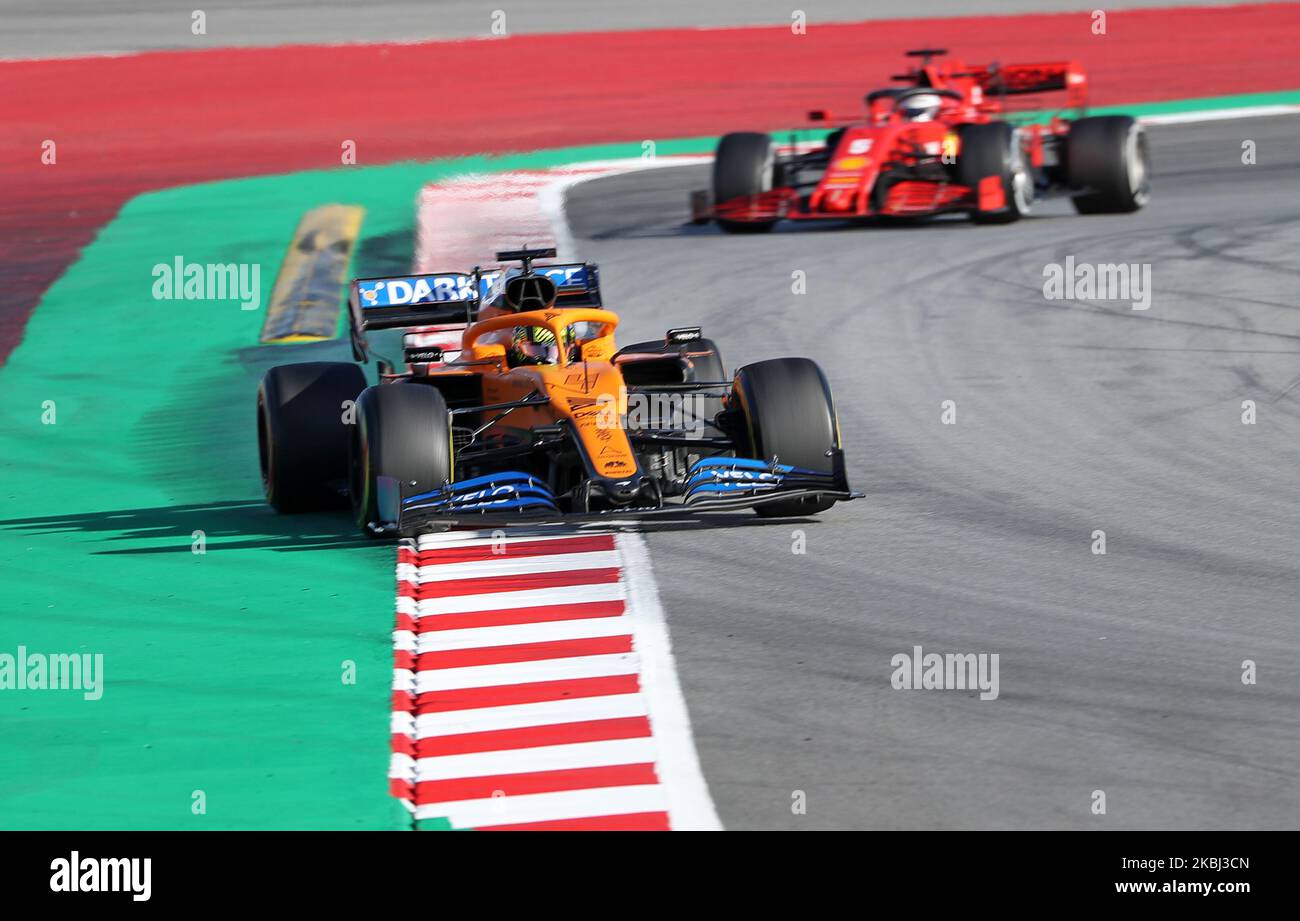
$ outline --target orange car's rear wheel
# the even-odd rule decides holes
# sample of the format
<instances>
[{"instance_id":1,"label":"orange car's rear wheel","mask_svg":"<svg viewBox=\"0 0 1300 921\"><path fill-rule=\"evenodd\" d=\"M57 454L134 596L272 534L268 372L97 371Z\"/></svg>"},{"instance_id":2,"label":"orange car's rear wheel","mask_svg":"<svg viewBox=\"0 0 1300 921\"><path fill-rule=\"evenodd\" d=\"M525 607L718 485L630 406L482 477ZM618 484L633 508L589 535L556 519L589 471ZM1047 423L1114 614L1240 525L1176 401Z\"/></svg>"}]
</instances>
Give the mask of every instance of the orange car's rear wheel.
<instances>
[{"instance_id":1,"label":"orange car's rear wheel","mask_svg":"<svg viewBox=\"0 0 1300 921\"><path fill-rule=\"evenodd\" d=\"M307 512L343 504L341 488L347 476L349 426L345 422L348 401L355 400L366 384L364 374L358 366L346 363L314 362L273 367L263 378L257 394L257 418L259 463L265 495L269 504L281 513Z\"/></svg>"}]
</instances>

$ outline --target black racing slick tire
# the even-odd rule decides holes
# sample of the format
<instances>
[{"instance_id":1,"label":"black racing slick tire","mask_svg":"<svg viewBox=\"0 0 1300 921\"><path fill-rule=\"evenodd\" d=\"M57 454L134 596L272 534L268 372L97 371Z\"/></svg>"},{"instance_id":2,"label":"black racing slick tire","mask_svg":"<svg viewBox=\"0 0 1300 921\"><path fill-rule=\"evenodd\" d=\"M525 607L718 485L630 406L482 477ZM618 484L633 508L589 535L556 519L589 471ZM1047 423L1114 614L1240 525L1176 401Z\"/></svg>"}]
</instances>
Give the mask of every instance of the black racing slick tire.
<instances>
[{"instance_id":1,"label":"black racing slick tire","mask_svg":"<svg viewBox=\"0 0 1300 921\"><path fill-rule=\"evenodd\" d=\"M829 384L819 366L807 358L780 358L746 365L736 372L731 399L741 414L744 428L738 455L767 461L776 456L777 462L831 473L830 450L840 447L839 428ZM762 504L756 507L758 514L765 517L791 517L818 513L832 506L835 500L803 498Z\"/></svg>"},{"instance_id":2,"label":"black racing slick tire","mask_svg":"<svg viewBox=\"0 0 1300 921\"><path fill-rule=\"evenodd\" d=\"M966 124L959 127L959 151L956 164L959 183L978 190L980 181L989 176L999 176L1007 205L998 211L971 211L972 220L981 223L1011 223L1029 214L1033 206L1034 191L1032 174L1025 162L1018 134L1012 126L1004 122L992 122L981 124Z\"/></svg>"},{"instance_id":3,"label":"black racing slick tire","mask_svg":"<svg viewBox=\"0 0 1300 921\"><path fill-rule=\"evenodd\" d=\"M357 405L357 417L350 459L350 492L354 517L359 528L368 535L377 536L376 526L382 524L378 498L378 478L385 476L399 480L402 496L431 491L452 479L453 463L450 418L444 396L435 387L413 383L392 383L373 386L362 392Z\"/></svg>"},{"instance_id":4,"label":"black racing slick tire","mask_svg":"<svg viewBox=\"0 0 1300 921\"><path fill-rule=\"evenodd\" d=\"M342 505L347 469L351 406L366 385L364 374L358 365L332 362L311 362L273 367L262 377L257 396L257 417L259 460L264 491L268 503L280 513L315 511Z\"/></svg>"},{"instance_id":5,"label":"black racing slick tire","mask_svg":"<svg viewBox=\"0 0 1300 921\"><path fill-rule=\"evenodd\" d=\"M713 200L716 205L738 198L759 194L771 190L774 186L776 175L775 149L768 134L752 132L739 132L723 135L716 149L713 170ZM718 219L718 226L728 233L760 233L770 231L776 221L731 221Z\"/></svg>"},{"instance_id":6,"label":"black racing slick tire","mask_svg":"<svg viewBox=\"0 0 1300 921\"><path fill-rule=\"evenodd\" d=\"M1071 123L1066 143L1068 180L1071 187L1088 191L1071 199L1079 214L1131 213L1143 207L1150 198L1150 170L1147 140L1142 126L1131 116L1116 115L1083 118Z\"/></svg>"}]
</instances>

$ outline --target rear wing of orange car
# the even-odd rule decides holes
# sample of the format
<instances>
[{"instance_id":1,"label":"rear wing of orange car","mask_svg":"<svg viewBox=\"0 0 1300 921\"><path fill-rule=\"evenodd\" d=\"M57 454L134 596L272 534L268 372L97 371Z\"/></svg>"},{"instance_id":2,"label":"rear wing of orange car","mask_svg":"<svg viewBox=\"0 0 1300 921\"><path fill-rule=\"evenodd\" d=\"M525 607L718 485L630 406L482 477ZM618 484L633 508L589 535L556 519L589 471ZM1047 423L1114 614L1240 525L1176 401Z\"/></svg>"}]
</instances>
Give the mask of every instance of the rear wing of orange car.
<instances>
[{"instance_id":1,"label":"rear wing of orange car","mask_svg":"<svg viewBox=\"0 0 1300 921\"><path fill-rule=\"evenodd\" d=\"M369 350L365 335L366 331L450 324L469 324L475 320L481 303L490 299L508 275L518 273L519 269L494 269L486 271L475 268L474 272L447 272L387 277L357 278L350 284L348 303L353 358L362 362L368 360ZM600 308L601 302L598 267L589 263L532 266L531 271L549 278L556 286L555 306Z\"/></svg>"},{"instance_id":2,"label":"rear wing of orange car","mask_svg":"<svg viewBox=\"0 0 1300 921\"><path fill-rule=\"evenodd\" d=\"M360 362L368 361L369 349L365 333L369 330L393 329L440 324L461 323L468 324L476 317L483 290L482 274L476 270L472 273L451 272L404 276L354 279L350 286L348 301L351 343L354 359Z\"/></svg>"},{"instance_id":3,"label":"rear wing of orange car","mask_svg":"<svg viewBox=\"0 0 1300 921\"><path fill-rule=\"evenodd\" d=\"M482 284L480 273L447 272L421 275L357 279L352 282L349 303L355 326L362 330L386 329L471 320L481 296Z\"/></svg>"}]
</instances>

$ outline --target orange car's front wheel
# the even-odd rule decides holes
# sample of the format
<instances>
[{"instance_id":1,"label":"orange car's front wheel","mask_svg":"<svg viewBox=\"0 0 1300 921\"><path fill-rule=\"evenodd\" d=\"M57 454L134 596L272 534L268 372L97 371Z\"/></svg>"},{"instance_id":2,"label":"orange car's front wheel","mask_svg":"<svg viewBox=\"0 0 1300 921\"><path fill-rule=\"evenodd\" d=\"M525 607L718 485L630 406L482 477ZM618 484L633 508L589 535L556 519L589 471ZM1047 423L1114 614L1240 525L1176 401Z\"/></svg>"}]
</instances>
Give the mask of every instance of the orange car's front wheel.
<instances>
[{"instance_id":1,"label":"orange car's front wheel","mask_svg":"<svg viewBox=\"0 0 1300 921\"><path fill-rule=\"evenodd\" d=\"M400 483L402 496L409 496L441 487L453 477L450 419L444 397L435 387L419 383L399 382L373 386L363 391L357 403L356 424L349 460L352 509L358 526L367 535L378 534L374 526L383 524L378 499L380 477L392 477Z\"/></svg>"},{"instance_id":2,"label":"orange car's front wheel","mask_svg":"<svg viewBox=\"0 0 1300 921\"><path fill-rule=\"evenodd\" d=\"M833 472L829 451L840 447L838 424L829 384L819 366L808 358L780 358L746 365L736 372L731 399L733 406L741 411L744 429L737 437L737 455L765 461L775 459L780 463L826 473ZM835 503L833 499L799 498L756 505L757 514L767 517L786 517L814 514L825 510Z\"/></svg>"}]
</instances>

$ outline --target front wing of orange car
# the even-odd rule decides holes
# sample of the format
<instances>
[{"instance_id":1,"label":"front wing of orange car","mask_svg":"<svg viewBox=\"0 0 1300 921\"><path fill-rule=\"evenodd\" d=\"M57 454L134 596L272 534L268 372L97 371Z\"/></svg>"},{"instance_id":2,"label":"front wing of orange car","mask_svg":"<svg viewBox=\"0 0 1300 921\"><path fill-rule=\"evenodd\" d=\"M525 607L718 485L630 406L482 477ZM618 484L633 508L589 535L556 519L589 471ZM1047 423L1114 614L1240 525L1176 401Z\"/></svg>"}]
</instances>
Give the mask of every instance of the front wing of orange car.
<instances>
[{"instance_id":1,"label":"front wing of orange car","mask_svg":"<svg viewBox=\"0 0 1300 921\"><path fill-rule=\"evenodd\" d=\"M592 511L565 511L573 505L570 498L556 496L543 480L523 472L507 471L447 484L437 490L402 497L396 480L380 484L380 506L384 513L386 532L408 536L457 525L488 525L535 524L541 521L607 521L617 519L680 516L753 508L771 502L805 498L845 501L862 496L848 488L842 449L830 451L831 472L824 472L773 462L731 457L702 458L688 469L683 495L648 503L633 503Z\"/></svg>"}]
</instances>

